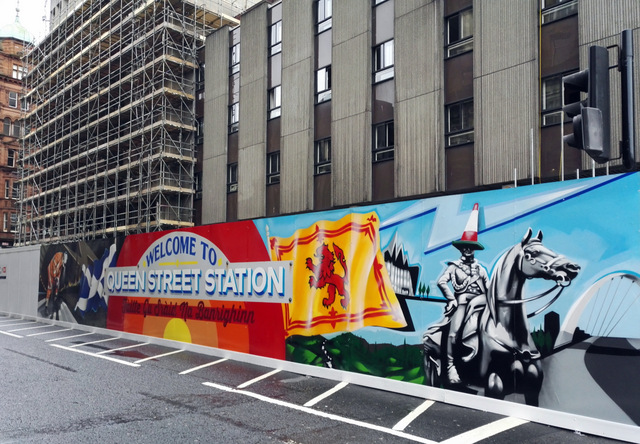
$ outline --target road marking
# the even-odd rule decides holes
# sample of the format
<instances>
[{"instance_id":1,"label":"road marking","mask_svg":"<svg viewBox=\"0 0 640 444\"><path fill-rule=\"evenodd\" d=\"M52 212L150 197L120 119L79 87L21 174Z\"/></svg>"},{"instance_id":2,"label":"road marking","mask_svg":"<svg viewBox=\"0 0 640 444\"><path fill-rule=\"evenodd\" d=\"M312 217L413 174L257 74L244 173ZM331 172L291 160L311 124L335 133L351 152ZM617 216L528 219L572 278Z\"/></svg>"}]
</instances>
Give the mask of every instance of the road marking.
<instances>
[{"instance_id":1,"label":"road marking","mask_svg":"<svg viewBox=\"0 0 640 444\"><path fill-rule=\"evenodd\" d=\"M501 419L461 434L441 442L440 444L472 444L518 426L530 422L518 418L510 417L506 417Z\"/></svg>"},{"instance_id":2,"label":"road marking","mask_svg":"<svg viewBox=\"0 0 640 444\"><path fill-rule=\"evenodd\" d=\"M247 387L253 384L269 377L281 371L280 369L276 369L270 372L269 372L251 380L241 384L237 386L238 389L242 389Z\"/></svg>"},{"instance_id":3,"label":"road marking","mask_svg":"<svg viewBox=\"0 0 640 444\"><path fill-rule=\"evenodd\" d=\"M397 430L402 431L414 420L432 406L435 402L431 400L425 400L423 403L411 412L396 424L393 428L393 430Z\"/></svg>"},{"instance_id":4,"label":"road marking","mask_svg":"<svg viewBox=\"0 0 640 444\"><path fill-rule=\"evenodd\" d=\"M185 350L174 350L174 351L158 355L153 356L138 360L139 361L133 361L137 364L148 361L154 359L163 357L183 352Z\"/></svg>"},{"instance_id":5,"label":"road marking","mask_svg":"<svg viewBox=\"0 0 640 444\"><path fill-rule=\"evenodd\" d=\"M122 347L114 349L105 350L100 352L95 353L97 354L105 354L113 352L118 351L139 347L150 344L148 342L146 343L140 343Z\"/></svg>"},{"instance_id":6,"label":"road marking","mask_svg":"<svg viewBox=\"0 0 640 444\"><path fill-rule=\"evenodd\" d=\"M342 381L331 389L312 399L303 405L306 407L311 407L326 398L337 392L347 386L349 382Z\"/></svg>"},{"instance_id":7,"label":"road marking","mask_svg":"<svg viewBox=\"0 0 640 444\"><path fill-rule=\"evenodd\" d=\"M68 347L57 344L49 344L53 347L56 347L61 349L78 353L90 356L107 360L121 364L133 367L141 367L136 363L132 363L127 361L121 360L107 356L101 355L97 355L97 354L78 349Z\"/></svg>"},{"instance_id":8,"label":"road marking","mask_svg":"<svg viewBox=\"0 0 640 444\"><path fill-rule=\"evenodd\" d=\"M12 324L4 324L0 326L3 327L8 327L13 326L28 325L32 325L37 323L34 321L27 321L29 322L24 322Z\"/></svg>"},{"instance_id":9,"label":"road marking","mask_svg":"<svg viewBox=\"0 0 640 444\"><path fill-rule=\"evenodd\" d=\"M224 391L248 396L266 402L328 419L380 432L425 444L437 444L435 441L391 429L357 420L352 419L321 411L280 400L267 397L259 394L209 382L204 382L203 385Z\"/></svg>"},{"instance_id":10,"label":"road marking","mask_svg":"<svg viewBox=\"0 0 640 444\"><path fill-rule=\"evenodd\" d=\"M21 338L24 336L17 335L12 333L6 332L0 330L0 333L3 334L17 338Z\"/></svg>"},{"instance_id":11,"label":"road marking","mask_svg":"<svg viewBox=\"0 0 640 444\"><path fill-rule=\"evenodd\" d=\"M116 340L120 338L114 337L110 338L106 338L106 339L92 341L78 344L75 344L68 347L72 348L89 345L106 342Z\"/></svg>"},{"instance_id":12,"label":"road marking","mask_svg":"<svg viewBox=\"0 0 640 444\"><path fill-rule=\"evenodd\" d=\"M228 360L228 358L221 358L221 359L201 365L181 372L178 374L182 375L190 373L216 364L224 362Z\"/></svg>"},{"instance_id":13,"label":"road marking","mask_svg":"<svg viewBox=\"0 0 640 444\"><path fill-rule=\"evenodd\" d=\"M88 332L90 333L84 333L70 336L59 338L50 339L45 341L46 342L53 342L62 340L75 338L85 336L95 334L92 332Z\"/></svg>"},{"instance_id":14,"label":"road marking","mask_svg":"<svg viewBox=\"0 0 640 444\"><path fill-rule=\"evenodd\" d=\"M67 329L62 329L51 331L36 333L25 335L28 337L42 335L57 333L66 331L73 330L72 328L65 328Z\"/></svg>"},{"instance_id":15,"label":"road marking","mask_svg":"<svg viewBox=\"0 0 640 444\"><path fill-rule=\"evenodd\" d=\"M45 324L47 325L42 325L30 327L25 327L23 328L10 330L9 332L13 332L26 330L35 329L48 328L53 327L53 325Z\"/></svg>"}]
</instances>

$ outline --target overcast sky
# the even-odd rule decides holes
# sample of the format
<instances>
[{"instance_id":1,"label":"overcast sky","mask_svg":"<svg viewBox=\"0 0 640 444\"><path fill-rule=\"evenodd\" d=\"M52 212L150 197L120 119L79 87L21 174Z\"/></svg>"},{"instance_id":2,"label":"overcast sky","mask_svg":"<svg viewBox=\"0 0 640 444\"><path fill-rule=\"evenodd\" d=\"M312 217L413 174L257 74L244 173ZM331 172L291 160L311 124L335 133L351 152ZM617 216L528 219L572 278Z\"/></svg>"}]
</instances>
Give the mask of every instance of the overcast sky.
<instances>
[{"instance_id":1,"label":"overcast sky","mask_svg":"<svg viewBox=\"0 0 640 444\"><path fill-rule=\"evenodd\" d=\"M45 36L45 23L42 19L45 14L48 20L48 13L51 0L19 0L19 14L20 23L28 29L38 40ZM16 13L16 7L18 0L0 0L0 26L2 26L15 21Z\"/></svg>"}]
</instances>

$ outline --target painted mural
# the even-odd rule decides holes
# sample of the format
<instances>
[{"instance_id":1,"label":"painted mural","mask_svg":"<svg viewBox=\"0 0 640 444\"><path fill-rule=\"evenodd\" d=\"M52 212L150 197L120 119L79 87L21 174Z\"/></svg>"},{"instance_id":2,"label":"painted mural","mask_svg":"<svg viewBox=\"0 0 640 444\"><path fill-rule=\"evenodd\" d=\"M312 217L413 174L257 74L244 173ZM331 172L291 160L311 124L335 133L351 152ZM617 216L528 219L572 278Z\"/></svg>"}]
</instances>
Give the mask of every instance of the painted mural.
<instances>
[{"instance_id":1,"label":"painted mural","mask_svg":"<svg viewBox=\"0 0 640 444\"><path fill-rule=\"evenodd\" d=\"M106 241L90 255L60 245L43 248L40 315L56 317L67 310L76 321L103 319L107 328L160 337L475 394L628 424L640 425L640 389L631 383L640 369L640 198L640 173L631 173L547 184L271 218L128 236L121 244Z\"/></svg>"},{"instance_id":2,"label":"painted mural","mask_svg":"<svg viewBox=\"0 0 640 444\"><path fill-rule=\"evenodd\" d=\"M105 328L108 303L108 295L104 290L105 269L115 265L119 246L123 240L106 239L72 243L47 245L41 247L40 271L38 305L38 314L43 317L68 322Z\"/></svg>"}]
</instances>

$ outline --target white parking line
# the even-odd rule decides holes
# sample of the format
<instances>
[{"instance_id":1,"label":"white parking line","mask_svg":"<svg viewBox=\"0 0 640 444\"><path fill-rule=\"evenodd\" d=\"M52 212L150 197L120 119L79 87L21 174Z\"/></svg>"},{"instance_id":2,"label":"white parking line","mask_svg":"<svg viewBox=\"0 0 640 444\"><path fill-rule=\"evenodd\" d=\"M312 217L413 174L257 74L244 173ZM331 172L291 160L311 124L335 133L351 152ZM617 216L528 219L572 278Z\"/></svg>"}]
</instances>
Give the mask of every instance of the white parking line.
<instances>
[{"instance_id":1,"label":"white parking line","mask_svg":"<svg viewBox=\"0 0 640 444\"><path fill-rule=\"evenodd\" d=\"M506 417L501 419L461 434L441 442L440 444L472 444L500 433L523 424L528 423L528 421L517 418L510 417Z\"/></svg>"},{"instance_id":2,"label":"white parking line","mask_svg":"<svg viewBox=\"0 0 640 444\"><path fill-rule=\"evenodd\" d=\"M269 372L251 380L241 384L237 386L238 389L242 389L247 387L253 384L269 377L281 371L280 369L276 369L270 372Z\"/></svg>"},{"instance_id":3,"label":"white parking line","mask_svg":"<svg viewBox=\"0 0 640 444\"><path fill-rule=\"evenodd\" d=\"M45 341L46 342L53 342L62 340L75 338L85 336L95 334L91 332L87 333L84 333L70 336L59 338L50 339Z\"/></svg>"},{"instance_id":4,"label":"white parking line","mask_svg":"<svg viewBox=\"0 0 640 444\"><path fill-rule=\"evenodd\" d=\"M5 334L3 335L11 336L17 338L21 338L24 336L17 335L12 333L6 332L0 330L0 334Z\"/></svg>"},{"instance_id":5,"label":"white parking line","mask_svg":"<svg viewBox=\"0 0 640 444\"><path fill-rule=\"evenodd\" d=\"M51 346L56 347L61 349L78 353L99 358L107 360L121 364L133 367L141 367L136 363L132 363L127 361L121 360L107 356L101 355L97 355L97 354L78 349L68 347L57 344L51 344Z\"/></svg>"},{"instance_id":6,"label":"white parking line","mask_svg":"<svg viewBox=\"0 0 640 444\"><path fill-rule=\"evenodd\" d=\"M134 348L143 346L149 344L148 342L146 343L140 343L122 347L114 349L105 350L97 353L95 354L105 354L118 351Z\"/></svg>"},{"instance_id":7,"label":"white parking line","mask_svg":"<svg viewBox=\"0 0 640 444\"><path fill-rule=\"evenodd\" d=\"M198 370L224 362L228 360L228 358L221 358L221 359L201 365L181 372L178 374L182 375L190 373Z\"/></svg>"},{"instance_id":8,"label":"white parking line","mask_svg":"<svg viewBox=\"0 0 640 444\"><path fill-rule=\"evenodd\" d=\"M204 382L203 385L225 391L239 394L251 397L266 402L299 411L309 414L344 423L380 432L425 444L438 444L431 440L384 427L348 418L302 406L276 399L271 398L255 393L224 386L219 384Z\"/></svg>"},{"instance_id":9,"label":"white parking line","mask_svg":"<svg viewBox=\"0 0 640 444\"><path fill-rule=\"evenodd\" d=\"M72 348L89 345L100 343L107 342L119 339L120 338L114 337L110 338L106 338L106 339L92 341L78 344L75 344L68 347Z\"/></svg>"},{"instance_id":10,"label":"white parking line","mask_svg":"<svg viewBox=\"0 0 640 444\"><path fill-rule=\"evenodd\" d=\"M155 359L183 352L185 350L174 350L174 351L158 355L149 357L135 361L136 364Z\"/></svg>"},{"instance_id":11,"label":"white parking line","mask_svg":"<svg viewBox=\"0 0 640 444\"><path fill-rule=\"evenodd\" d=\"M72 328L68 328L64 329L59 329L52 331L43 332L26 335L27 337L43 335L57 333L72 330Z\"/></svg>"},{"instance_id":12,"label":"white parking line","mask_svg":"<svg viewBox=\"0 0 640 444\"><path fill-rule=\"evenodd\" d=\"M34 329L38 329L52 327L52 325L47 324L45 325L41 325L30 327L26 327L18 329L9 330L9 332L14 332L27 330Z\"/></svg>"},{"instance_id":13,"label":"white parking line","mask_svg":"<svg viewBox=\"0 0 640 444\"><path fill-rule=\"evenodd\" d=\"M37 323L34 321L28 321L26 322L17 323L11 324L2 324L1 327L19 326L24 325L32 325Z\"/></svg>"},{"instance_id":14,"label":"white parking line","mask_svg":"<svg viewBox=\"0 0 640 444\"><path fill-rule=\"evenodd\" d=\"M396 424L393 428L394 430L398 430L402 431L414 420L421 414L425 412L428 408L432 406L435 402L431 400L426 400L419 406L411 412Z\"/></svg>"},{"instance_id":15,"label":"white parking line","mask_svg":"<svg viewBox=\"0 0 640 444\"><path fill-rule=\"evenodd\" d=\"M312 399L303 405L306 407L311 407L326 398L337 392L348 385L348 382L342 381L331 389Z\"/></svg>"}]
</instances>

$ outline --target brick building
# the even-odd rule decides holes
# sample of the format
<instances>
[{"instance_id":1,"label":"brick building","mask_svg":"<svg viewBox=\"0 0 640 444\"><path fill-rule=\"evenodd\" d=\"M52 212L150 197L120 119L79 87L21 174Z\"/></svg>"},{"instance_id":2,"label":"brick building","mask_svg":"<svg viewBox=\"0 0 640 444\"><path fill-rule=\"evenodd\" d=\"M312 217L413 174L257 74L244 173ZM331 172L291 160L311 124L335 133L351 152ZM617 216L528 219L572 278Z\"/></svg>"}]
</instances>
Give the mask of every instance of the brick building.
<instances>
[{"instance_id":1,"label":"brick building","mask_svg":"<svg viewBox=\"0 0 640 444\"><path fill-rule=\"evenodd\" d=\"M17 14L14 22L0 27L0 121L2 128L0 135L0 247L8 247L13 245L17 226L18 213L17 204L19 195L18 172L18 160L21 147L19 138L22 134L22 127L21 116L22 108L28 106L21 100L23 93L22 78L27 71L22 59L27 45L32 41L32 36L26 28L20 24Z\"/></svg>"}]
</instances>

